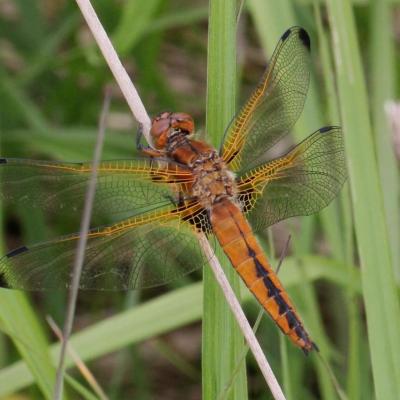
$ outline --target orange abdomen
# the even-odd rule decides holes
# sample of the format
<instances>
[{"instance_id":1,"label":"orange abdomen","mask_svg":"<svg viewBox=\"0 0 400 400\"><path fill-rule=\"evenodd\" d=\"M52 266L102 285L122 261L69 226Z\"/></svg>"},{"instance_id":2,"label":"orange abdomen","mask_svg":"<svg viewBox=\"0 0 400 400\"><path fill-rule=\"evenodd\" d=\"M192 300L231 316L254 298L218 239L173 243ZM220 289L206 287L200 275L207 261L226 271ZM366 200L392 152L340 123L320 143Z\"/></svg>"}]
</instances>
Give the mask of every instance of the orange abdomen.
<instances>
[{"instance_id":1,"label":"orange abdomen","mask_svg":"<svg viewBox=\"0 0 400 400\"><path fill-rule=\"evenodd\" d=\"M213 205L211 212L211 222L213 230L226 254L230 260L233 266L251 292L280 328L290 339L306 353L316 347L311 340L280 281L270 265L263 251L257 241L247 221L238 207L230 201L231 200L226 199Z\"/></svg>"}]
</instances>

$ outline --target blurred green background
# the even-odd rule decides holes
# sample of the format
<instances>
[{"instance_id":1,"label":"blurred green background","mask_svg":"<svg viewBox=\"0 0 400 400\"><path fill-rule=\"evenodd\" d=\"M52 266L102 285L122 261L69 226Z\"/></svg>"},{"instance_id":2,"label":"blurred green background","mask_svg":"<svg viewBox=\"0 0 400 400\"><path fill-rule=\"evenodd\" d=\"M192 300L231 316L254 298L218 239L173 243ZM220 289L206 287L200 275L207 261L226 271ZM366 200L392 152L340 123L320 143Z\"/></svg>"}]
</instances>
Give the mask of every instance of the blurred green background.
<instances>
[{"instance_id":1,"label":"blurred green background","mask_svg":"<svg viewBox=\"0 0 400 400\"><path fill-rule=\"evenodd\" d=\"M307 357L294 348L266 316L262 320L257 335L288 399L396 399L400 391L398 284L400 278L398 167L391 133L383 103L398 96L400 14L396 1L253 0L231 5L239 15L235 41L237 50L237 105L242 104L257 83L280 36L291 25L305 26L312 39L313 79L304 112L293 133L297 142L322 125L343 124L350 178L339 198L321 214L280 223L263 237L271 257L278 258L289 233L293 236L289 255L285 260L280 275L320 349L324 362L315 353ZM0 0L0 156L80 162L91 159L105 87L111 85L113 94L102 159L126 159L135 155L135 134L137 126L75 3L67 0ZM228 368L216 353L212 364L202 354L202 274L195 273L166 287L131 293L80 292L72 344L87 364L109 399L199 399L209 375L219 376L218 369ZM179 0L97 0L92 2L151 116L165 110L185 111L193 115L199 132L205 134L209 2ZM49 315L62 327L65 312L66 292L29 293L0 289L0 399L51 399L54 370L48 345L58 342L44 318ZM67 233L69 221L61 218L51 222L39 211L21 209L17 204L2 205L2 254L16 246ZM245 367L235 360L224 378L218 378L211 392L203 390L203 399L271 399L272 398L252 356L247 356ZM100 398L76 368L69 368L65 397L72 399ZM245 313L253 324L260 308L243 289ZM246 383L231 385L239 369Z\"/></svg>"}]
</instances>

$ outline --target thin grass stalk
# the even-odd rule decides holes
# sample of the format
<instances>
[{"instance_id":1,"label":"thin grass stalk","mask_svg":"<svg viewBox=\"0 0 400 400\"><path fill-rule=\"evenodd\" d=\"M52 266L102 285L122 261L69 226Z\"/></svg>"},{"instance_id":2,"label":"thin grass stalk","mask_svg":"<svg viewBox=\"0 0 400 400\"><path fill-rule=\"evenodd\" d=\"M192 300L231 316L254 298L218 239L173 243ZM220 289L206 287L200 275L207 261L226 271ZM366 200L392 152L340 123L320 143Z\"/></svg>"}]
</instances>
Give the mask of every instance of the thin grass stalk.
<instances>
[{"instance_id":1,"label":"thin grass stalk","mask_svg":"<svg viewBox=\"0 0 400 400\"><path fill-rule=\"evenodd\" d=\"M79 400L101 400L101 398L91 392L83 385L77 380L66 374L65 376L65 380L69 387L73 389L79 396Z\"/></svg>"},{"instance_id":2,"label":"thin grass stalk","mask_svg":"<svg viewBox=\"0 0 400 400\"><path fill-rule=\"evenodd\" d=\"M249 349L249 345L246 345L239 361L233 375L232 375L225 388L223 392L221 392L218 398L218 400L225 400L228 396L232 386L236 378L237 373L239 372L241 367L246 361L246 357L248 353ZM259 326L261 322L263 316L265 312L264 309L260 308L260 310L252 329L255 335L256 335Z\"/></svg>"},{"instance_id":3,"label":"thin grass stalk","mask_svg":"<svg viewBox=\"0 0 400 400\"><path fill-rule=\"evenodd\" d=\"M124 311L92 325L72 335L70 341L84 362L95 359L124 348L129 345L139 343L150 338L167 333L201 319L202 314L203 288L201 283L195 283L165 294L131 309ZM326 280L336 284L341 287L346 287L348 280L346 273L346 266L334 260L315 256L308 256L303 259L304 266L307 270L307 274L312 281L321 280ZM0 370L0 398L15 392L33 383L34 380L24 361L18 361ZM303 282L303 277L297 267L297 260L289 256L285 261L285 268L281 269L280 274L288 289L297 286ZM59 343L50 346L49 350L53 360L57 360L60 349ZM357 270L353 267L356 273L353 279L355 288L359 295L361 292L360 278ZM300 356L295 360L290 360L296 365L300 362L304 363L305 359L302 354L293 349L292 356ZM25 315L18 309L12 309L12 316L15 321L15 315L21 315L23 320L18 322L25 322ZM248 290L243 290L243 301L255 300ZM25 332L25 325L16 325L13 331L18 332ZM72 360L68 357L66 366L73 366ZM0 291L10 295L15 291L6 290ZM293 391L300 390L301 388L293 386ZM4 298L0 298L4 305ZM36 349L40 347L35 343ZM167 313L169 318L164 318ZM37 354L31 351L32 355ZM45 349L40 352L45 353Z\"/></svg>"},{"instance_id":4,"label":"thin grass stalk","mask_svg":"<svg viewBox=\"0 0 400 400\"><path fill-rule=\"evenodd\" d=\"M246 318L238 300L229 284L224 272L212 250L205 236L201 234L200 238L200 242L205 253L209 258L210 265L215 277L223 291L224 296L230 307L253 355L270 389L274 399L279 400L285 400L285 397L267 360L259 344L251 327ZM233 371L233 375L237 373L238 366L240 367L242 355L241 354ZM246 351L245 347L242 352Z\"/></svg>"},{"instance_id":5,"label":"thin grass stalk","mask_svg":"<svg viewBox=\"0 0 400 400\"><path fill-rule=\"evenodd\" d=\"M282 379L283 383L284 391L288 400L294 399L293 395L291 375L291 370L290 366L288 348L288 344L287 337L281 333L279 336L279 343L280 357L282 364ZM289 235L283 251L282 251L278 265L276 270L276 274L278 275L284 259L287 255L291 239L291 235ZM271 239L271 244L273 243ZM271 232L271 229L268 231ZM272 234L271 237L272 240Z\"/></svg>"},{"instance_id":6,"label":"thin grass stalk","mask_svg":"<svg viewBox=\"0 0 400 400\"><path fill-rule=\"evenodd\" d=\"M83 377L96 394L100 400L108 400L108 398L100 385L93 374L88 367L82 360L79 355L73 347L69 343L66 349ZM55 321L49 316L47 316L46 319L48 323L54 334L55 334L59 341L65 341L61 330L57 325Z\"/></svg>"},{"instance_id":7,"label":"thin grass stalk","mask_svg":"<svg viewBox=\"0 0 400 400\"><path fill-rule=\"evenodd\" d=\"M83 266L88 233L90 226L91 217L95 194L96 182L98 173L97 169L100 162L106 127L106 121L110 104L110 94L108 91L105 96L104 102L100 118L98 134L93 158L92 167L93 167L85 196L84 207L82 215L80 230L80 236L77 245L72 274L71 288L70 288L62 338L61 347L54 391L54 400L60 400L63 392L63 378L65 367L65 360L68 344L72 329L75 314L79 285Z\"/></svg>"},{"instance_id":8,"label":"thin grass stalk","mask_svg":"<svg viewBox=\"0 0 400 400\"><path fill-rule=\"evenodd\" d=\"M287 336L280 332L279 335L279 348L280 358L281 362L282 384L286 398L289 400L293 399L292 390L292 376L291 374L292 370L290 367L288 350L287 341ZM276 260L276 257L272 229L270 228L267 233L268 233L268 253L270 256L271 260ZM284 259L287 255L291 239L291 235L289 235L284 248L280 256L280 258L276 268L276 274L279 275L280 269L283 263Z\"/></svg>"},{"instance_id":9,"label":"thin grass stalk","mask_svg":"<svg viewBox=\"0 0 400 400\"><path fill-rule=\"evenodd\" d=\"M219 146L226 127L234 115L236 104L236 23L237 11L235 2L227 0L212 0L209 4L209 24L208 47L206 123L207 136L215 146ZM204 282L202 362L202 374L203 398L215 400L224 389L235 369L244 347L243 337L233 316L210 269L206 267L203 276ZM229 399L247 399L247 393L246 368L242 365L230 393ZM239 279L221 250L217 249L217 256L236 294L239 294Z\"/></svg>"},{"instance_id":10,"label":"thin grass stalk","mask_svg":"<svg viewBox=\"0 0 400 400\"><path fill-rule=\"evenodd\" d=\"M143 133L146 138L147 142L151 145L152 142L149 133L151 122L137 91L118 57L118 56L112 44L100 22L89 0L76 0L77 3L101 51L123 94L132 112L136 119L143 127Z\"/></svg>"},{"instance_id":11,"label":"thin grass stalk","mask_svg":"<svg viewBox=\"0 0 400 400\"><path fill-rule=\"evenodd\" d=\"M331 26L341 113L347 156L347 161L352 197L356 236L362 271L363 294L366 311L369 343L376 399L396 399L400 390L400 343L398 339L400 328L400 307L395 285L382 191L369 116L368 98L357 40L354 18L350 3L342 0L327 0L328 9Z\"/></svg>"},{"instance_id":12,"label":"thin grass stalk","mask_svg":"<svg viewBox=\"0 0 400 400\"><path fill-rule=\"evenodd\" d=\"M234 373L231 377L225 389L218 398L218 400L225 400L229 393L229 391L241 366L241 364L245 362L247 353L251 347L247 344L241 356ZM277 276L284 259L287 254L290 241L290 234L284 248L282 252L276 269ZM256 321L253 326L252 330L255 336L262 318L265 312L261 306ZM268 232L268 238L269 244L273 243L273 238L271 229ZM286 346L286 336L282 334L278 337L280 337L280 344L284 343ZM271 259L275 260L274 247L272 246L270 252L272 255ZM284 355L287 360L287 351L285 346ZM218 273L218 271L214 271L214 275ZM265 371L263 374L267 374L269 372ZM251 340L256 340L255 337ZM287 374L289 378L288 369ZM238 316L235 317L238 319Z\"/></svg>"}]
</instances>

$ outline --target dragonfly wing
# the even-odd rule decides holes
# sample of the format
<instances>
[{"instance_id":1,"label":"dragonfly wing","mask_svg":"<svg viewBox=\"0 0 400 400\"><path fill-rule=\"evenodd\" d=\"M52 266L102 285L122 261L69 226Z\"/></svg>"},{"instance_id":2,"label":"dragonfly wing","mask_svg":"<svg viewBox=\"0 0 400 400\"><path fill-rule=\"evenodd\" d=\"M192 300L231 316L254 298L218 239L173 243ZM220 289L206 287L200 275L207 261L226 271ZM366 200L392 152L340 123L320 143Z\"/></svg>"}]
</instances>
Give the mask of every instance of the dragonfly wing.
<instances>
[{"instance_id":1,"label":"dragonfly wing","mask_svg":"<svg viewBox=\"0 0 400 400\"><path fill-rule=\"evenodd\" d=\"M93 219L95 226L98 218L102 223L106 216L116 221L170 204L172 199L176 198L178 192L182 190L184 185L193 179L190 171L182 169L176 165L172 164L159 165L146 159L133 159L131 160L105 161L99 164L93 215ZM57 214L73 216L79 221L87 187L92 171L91 163L62 163L15 159L0 159L0 198L6 201L16 202L30 208L35 207Z\"/></svg>"},{"instance_id":2,"label":"dragonfly wing","mask_svg":"<svg viewBox=\"0 0 400 400\"><path fill-rule=\"evenodd\" d=\"M299 27L292 27L283 34L274 52L267 69L255 90L247 102L238 113L229 126L226 132L220 153L224 160L233 171L240 171L250 166L256 165L260 158L278 141L287 134L299 117L303 108L310 80L310 40L306 31Z\"/></svg>"},{"instance_id":3,"label":"dragonfly wing","mask_svg":"<svg viewBox=\"0 0 400 400\"><path fill-rule=\"evenodd\" d=\"M195 229L207 224L203 214L194 208L186 211L186 222L176 209L166 210L127 220L107 227L91 230L88 235L84 261L80 284L80 289L107 290L126 290L160 285L191 272L204 264L207 260L198 242ZM4 287L32 290L65 289L70 286L79 233L30 246L18 248L0 259L0 285ZM196 226L189 222L190 217L196 218Z\"/></svg>"},{"instance_id":4,"label":"dragonfly wing","mask_svg":"<svg viewBox=\"0 0 400 400\"><path fill-rule=\"evenodd\" d=\"M340 127L325 127L315 132L291 150L284 156L259 166L245 174L238 179L239 200L255 231L260 230L289 217L312 214L327 206L337 195L346 178L346 171L343 139Z\"/></svg>"}]
</instances>

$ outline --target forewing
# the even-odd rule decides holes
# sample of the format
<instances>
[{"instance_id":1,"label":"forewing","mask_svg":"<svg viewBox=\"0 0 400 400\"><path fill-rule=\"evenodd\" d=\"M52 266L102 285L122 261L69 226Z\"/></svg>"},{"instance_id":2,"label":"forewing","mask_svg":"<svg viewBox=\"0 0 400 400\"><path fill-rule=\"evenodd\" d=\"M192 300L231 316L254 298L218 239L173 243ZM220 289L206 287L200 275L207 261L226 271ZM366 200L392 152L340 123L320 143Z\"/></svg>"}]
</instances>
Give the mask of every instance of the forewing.
<instances>
[{"instance_id":1,"label":"forewing","mask_svg":"<svg viewBox=\"0 0 400 400\"><path fill-rule=\"evenodd\" d=\"M186 274L203 265L207 260L198 242L195 226L188 221L184 221L180 213L173 209L149 214L145 217L128 219L122 223L89 231L80 285L80 289L107 290L126 290L160 285ZM0 259L0 286L28 290L64 289L69 287L72 279L72 272L79 235L75 234L31 246L16 249ZM200 215L196 215L198 226L207 224ZM197 213L195 209L185 211L187 218Z\"/></svg>"},{"instance_id":2,"label":"forewing","mask_svg":"<svg viewBox=\"0 0 400 400\"><path fill-rule=\"evenodd\" d=\"M105 216L109 217L113 222L169 204L176 198L178 192L184 189L184 185L190 183L192 179L190 171L181 168L174 164L161 164L145 159L109 161L99 163L98 174L93 212L93 222L95 227L98 220L103 221ZM62 163L16 159L0 159L0 198L6 201L17 202L23 206L30 208L38 208L65 216L74 216L79 221L87 187L92 171L92 165L88 163Z\"/></svg>"},{"instance_id":3,"label":"forewing","mask_svg":"<svg viewBox=\"0 0 400 400\"><path fill-rule=\"evenodd\" d=\"M227 130L221 150L221 154L224 160L233 171L239 171L255 165L264 154L280 139L288 133L299 117L304 105L306 95L308 90L310 75L310 40L306 31L299 27L292 27L283 34L274 52L267 69L252 95L233 120Z\"/></svg>"},{"instance_id":4,"label":"forewing","mask_svg":"<svg viewBox=\"0 0 400 400\"><path fill-rule=\"evenodd\" d=\"M315 132L290 151L284 156L257 167L238 179L239 200L255 230L261 230L279 221L293 216L308 215L315 213L325 207L336 197L346 178L346 171L343 139L340 127L325 127Z\"/></svg>"}]
</instances>

